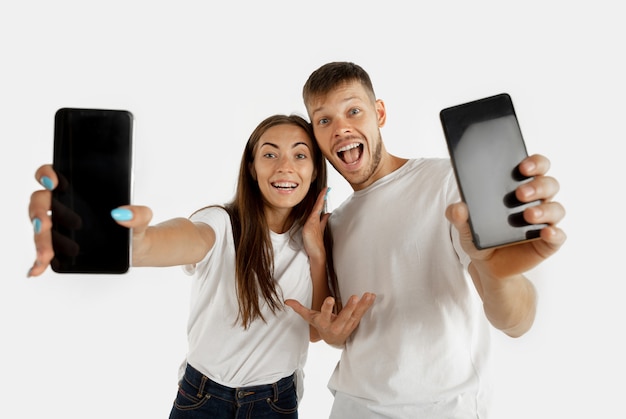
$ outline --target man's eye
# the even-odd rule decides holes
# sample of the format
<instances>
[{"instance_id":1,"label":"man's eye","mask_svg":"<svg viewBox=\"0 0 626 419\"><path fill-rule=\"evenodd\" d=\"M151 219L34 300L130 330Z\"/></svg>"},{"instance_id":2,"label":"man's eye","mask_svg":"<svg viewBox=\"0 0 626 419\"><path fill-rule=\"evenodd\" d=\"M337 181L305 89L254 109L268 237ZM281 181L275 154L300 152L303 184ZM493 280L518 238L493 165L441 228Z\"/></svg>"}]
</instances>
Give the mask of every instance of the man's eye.
<instances>
[{"instance_id":1,"label":"man's eye","mask_svg":"<svg viewBox=\"0 0 626 419\"><path fill-rule=\"evenodd\" d=\"M327 124L329 120L327 118L323 118L321 119L320 119L318 123L320 124L318 125L323 125Z\"/></svg>"},{"instance_id":2,"label":"man's eye","mask_svg":"<svg viewBox=\"0 0 626 419\"><path fill-rule=\"evenodd\" d=\"M350 112L352 115L360 113L360 109L356 108L352 109Z\"/></svg>"}]
</instances>

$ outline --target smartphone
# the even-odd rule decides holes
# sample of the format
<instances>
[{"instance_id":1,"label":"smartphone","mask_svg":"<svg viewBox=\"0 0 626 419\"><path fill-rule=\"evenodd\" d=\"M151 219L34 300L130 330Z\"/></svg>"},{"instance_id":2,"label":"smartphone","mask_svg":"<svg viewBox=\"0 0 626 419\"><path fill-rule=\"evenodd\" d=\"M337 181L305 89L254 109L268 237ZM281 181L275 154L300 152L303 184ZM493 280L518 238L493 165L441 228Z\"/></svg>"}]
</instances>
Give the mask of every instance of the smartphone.
<instances>
[{"instance_id":1,"label":"smartphone","mask_svg":"<svg viewBox=\"0 0 626 419\"><path fill-rule=\"evenodd\" d=\"M52 269L57 273L120 274L128 271L130 264L130 251L131 239L130 230L117 224L110 215L112 209L131 203L132 183L132 152L133 114L125 110L62 108L55 113L53 166L59 178L58 186L53 190L51 211L52 223L52 242L55 255L51 263Z\"/></svg>"},{"instance_id":2,"label":"smartphone","mask_svg":"<svg viewBox=\"0 0 626 419\"><path fill-rule=\"evenodd\" d=\"M520 162L528 156L526 147L510 95L506 93L496 95L449 107L441 110L440 117L451 160L462 199L467 204L469 212L469 222L475 246L479 249L491 248L536 239L545 224L530 224L525 221L522 214L527 207L538 205L540 201L523 203L515 198L515 189L531 179L521 175L518 167Z\"/></svg>"}]
</instances>

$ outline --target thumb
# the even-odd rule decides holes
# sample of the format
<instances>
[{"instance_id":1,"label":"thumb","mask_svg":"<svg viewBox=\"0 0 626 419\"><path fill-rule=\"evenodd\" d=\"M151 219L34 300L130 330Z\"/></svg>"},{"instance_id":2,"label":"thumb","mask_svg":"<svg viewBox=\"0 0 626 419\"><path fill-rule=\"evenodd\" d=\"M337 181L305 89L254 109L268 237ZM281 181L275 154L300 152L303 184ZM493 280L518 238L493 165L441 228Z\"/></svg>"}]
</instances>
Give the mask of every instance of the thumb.
<instances>
[{"instance_id":1,"label":"thumb","mask_svg":"<svg viewBox=\"0 0 626 419\"><path fill-rule=\"evenodd\" d=\"M134 229L136 233L138 233L146 229L152 218L152 212L150 208L145 206L130 205L126 205L113 209L111 213L112 218L119 224L125 227Z\"/></svg>"},{"instance_id":2,"label":"thumb","mask_svg":"<svg viewBox=\"0 0 626 419\"><path fill-rule=\"evenodd\" d=\"M454 204L449 205L446 209L445 215L449 222L458 230L461 237L464 238L471 238L471 232L469 224L469 214L468 209L466 204L462 202L459 202Z\"/></svg>"},{"instance_id":3,"label":"thumb","mask_svg":"<svg viewBox=\"0 0 626 419\"><path fill-rule=\"evenodd\" d=\"M458 228L467 223L469 216L468 210L466 204L462 202L459 202L454 204L449 205L446 209L446 217L454 226Z\"/></svg>"},{"instance_id":4,"label":"thumb","mask_svg":"<svg viewBox=\"0 0 626 419\"><path fill-rule=\"evenodd\" d=\"M471 231L469 223L469 212L466 204L462 202L460 202L449 205L446 209L445 215L448 220L457 230L462 241L462 242L473 243Z\"/></svg>"},{"instance_id":5,"label":"thumb","mask_svg":"<svg viewBox=\"0 0 626 419\"><path fill-rule=\"evenodd\" d=\"M313 312L309 309L296 300L292 299L287 299L284 304L290 307L298 314L304 319L308 322L310 321Z\"/></svg>"}]
</instances>

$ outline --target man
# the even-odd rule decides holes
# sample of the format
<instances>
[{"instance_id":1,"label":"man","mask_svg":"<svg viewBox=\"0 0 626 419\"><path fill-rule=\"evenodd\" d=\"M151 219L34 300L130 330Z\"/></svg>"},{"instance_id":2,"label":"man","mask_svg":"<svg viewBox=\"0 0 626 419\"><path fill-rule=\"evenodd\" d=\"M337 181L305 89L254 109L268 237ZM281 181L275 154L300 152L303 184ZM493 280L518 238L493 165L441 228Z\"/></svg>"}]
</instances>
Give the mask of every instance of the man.
<instances>
[{"instance_id":1,"label":"man","mask_svg":"<svg viewBox=\"0 0 626 419\"><path fill-rule=\"evenodd\" d=\"M308 310L293 300L287 303L312 325L327 343L343 348L341 358L328 384L335 397L330 418L483 418L488 416L490 387L489 372L489 327L494 327L513 337L521 336L532 327L536 309L536 290L524 273L555 253L566 240L566 234L556 225L565 215L564 207L552 199L559 189L558 181L545 175L549 167L549 160L539 155L530 156L519 164L521 174L534 178L516 189L516 197L523 202L541 200L541 204L524 210L525 221L534 224L546 223L538 239L504 247L479 250L473 245L469 228L467 207L461 201L449 159L407 159L388 154L380 132L386 121L385 102L376 98L369 75L359 66L348 62L332 62L321 67L311 74L303 89L303 98L319 146L330 163L352 186L354 193L332 213L328 223L333 235L333 259L341 296L348 297L337 316L332 313L334 301L330 297L319 312Z\"/></svg>"}]
</instances>

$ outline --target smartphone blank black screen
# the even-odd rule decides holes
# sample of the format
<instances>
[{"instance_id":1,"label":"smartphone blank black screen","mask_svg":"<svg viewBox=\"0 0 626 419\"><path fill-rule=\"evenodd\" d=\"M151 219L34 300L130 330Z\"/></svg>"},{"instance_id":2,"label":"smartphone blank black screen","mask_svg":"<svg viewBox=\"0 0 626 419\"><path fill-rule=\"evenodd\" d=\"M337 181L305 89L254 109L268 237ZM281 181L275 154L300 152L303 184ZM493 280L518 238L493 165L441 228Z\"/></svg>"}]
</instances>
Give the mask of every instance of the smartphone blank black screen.
<instances>
[{"instance_id":1,"label":"smartphone blank black screen","mask_svg":"<svg viewBox=\"0 0 626 419\"><path fill-rule=\"evenodd\" d=\"M440 116L451 159L462 198L468 207L474 243L478 249L494 247L538 238L540 229L546 225L530 225L523 220L522 212L526 207L538 204L538 201L523 204L515 198L514 192L519 185L529 180L519 174L518 165L528 154L510 96L505 93L448 108L441 111Z\"/></svg>"},{"instance_id":2,"label":"smartphone blank black screen","mask_svg":"<svg viewBox=\"0 0 626 419\"><path fill-rule=\"evenodd\" d=\"M127 272L130 262L130 231L116 223L111 217L110 210L131 203L132 143L133 115L129 112L121 110L87 109L62 108L55 113L54 149L53 166L59 178L59 185L54 189L51 215L53 224L52 238L55 255L51 265L56 273L90 273L115 274Z\"/></svg>"}]
</instances>

